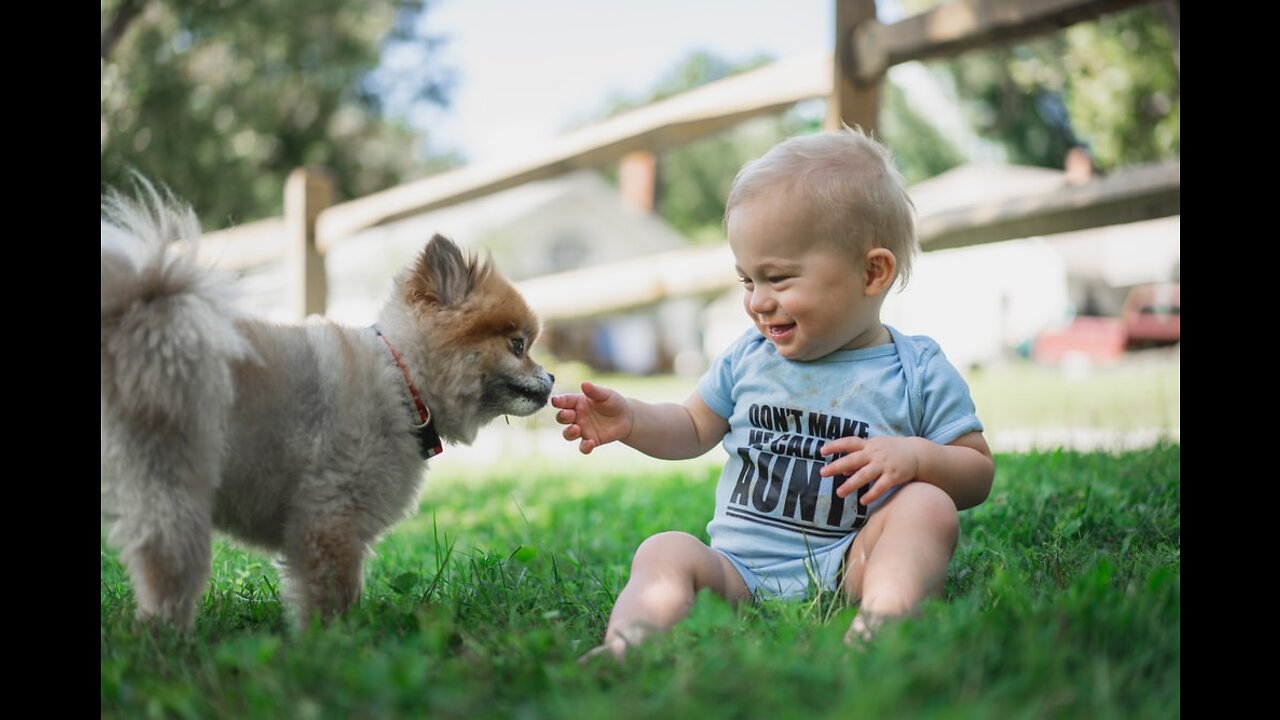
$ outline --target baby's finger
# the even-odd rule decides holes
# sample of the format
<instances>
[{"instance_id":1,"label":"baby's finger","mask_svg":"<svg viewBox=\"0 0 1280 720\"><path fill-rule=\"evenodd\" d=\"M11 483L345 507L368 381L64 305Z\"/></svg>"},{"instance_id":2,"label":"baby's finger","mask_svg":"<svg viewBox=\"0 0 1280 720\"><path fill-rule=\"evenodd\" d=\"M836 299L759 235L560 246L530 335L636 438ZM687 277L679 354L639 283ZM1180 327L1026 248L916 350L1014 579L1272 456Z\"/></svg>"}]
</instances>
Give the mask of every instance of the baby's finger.
<instances>
[{"instance_id":1,"label":"baby's finger","mask_svg":"<svg viewBox=\"0 0 1280 720\"><path fill-rule=\"evenodd\" d=\"M570 424L576 422L576 412L571 409L561 409L555 415L555 420L561 424Z\"/></svg>"},{"instance_id":2,"label":"baby's finger","mask_svg":"<svg viewBox=\"0 0 1280 720\"><path fill-rule=\"evenodd\" d=\"M860 501L862 505L868 505L877 500L891 489L893 484L889 479L887 475L881 475L879 479L861 496Z\"/></svg>"},{"instance_id":3,"label":"baby's finger","mask_svg":"<svg viewBox=\"0 0 1280 720\"><path fill-rule=\"evenodd\" d=\"M854 492L867 483L866 477L859 478L856 472L837 488L836 493L837 497L844 499Z\"/></svg>"},{"instance_id":4,"label":"baby's finger","mask_svg":"<svg viewBox=\"0 0 1280 720\"><path fill-rule=\"evenodd\" d=\"M581 386L584 394L590 400L594 402L603 402L609 399L611 391L601 386L598 386L588 381L584 381Z\"/></svg>"},{"instance_id":5,"label":"baby's finger","mask_svg":"<svg viewBox=\"0 0 1280 720\"><path fill-rule=\"evenodd\" d=\"M570 424L563 430L562 435L565 440L572 441L581 437L581 426L574 424Z\"/></svg>"},{"instance_id":6,"label":"baby's finger","mask_svg":"<svg viewBox=\"0 0 1280 720\"><path fill-rule=\"evenodd\" d=\"M864 439L854 436L849 436L831 440L821 447L819 451L822 455L832 455L838 453L852 453L860 450L867 444Z\"/></svg>"},{"instance_id":7,"label":"baby's finger","mask_svg":"<svg viewBox=\"0 0 1280 720\"><path fill-rule=\"evenodd\" d=\"M846 475L851 476L862 468L867 463L860 453L853 453L836 459L828 463L819 470L822 477L829 477L837 475Z\"/></svg>"},{"instance_id":8,"label":"baby's finger","mask_svg":"<svg viewBox=\"0 0 1280 720\"><path fill-rule=\"evenodd\" d=\"M581 442L579 448L580 452L585 455L590 454L591 452L596 446L595 442L588 438L584 438Z\"/></svg>"},{"instance_id":9,"label":"baby's finger","mask_svg":"<svg viewBox=\"0 0 1280 720\"><path fill-rule=\"evenodd\" d=\"M855 472L849 474L849 478L841 487L837 489L837 495L843 498L874 481L881 475L881 470L876 466L870 463L866 463L862 468Z\"/></svg>"},{"instance_id":10,"label":"baby's finger","mask_svg":"<svg viewBox=\"0 0 1280 720\"><path fill-rule=\"evenodd\" d=\"M576 407L579 396L574 394L553 395L550 401L553 407L567 409L571 409Z\"/></svg>"}]
</instances>

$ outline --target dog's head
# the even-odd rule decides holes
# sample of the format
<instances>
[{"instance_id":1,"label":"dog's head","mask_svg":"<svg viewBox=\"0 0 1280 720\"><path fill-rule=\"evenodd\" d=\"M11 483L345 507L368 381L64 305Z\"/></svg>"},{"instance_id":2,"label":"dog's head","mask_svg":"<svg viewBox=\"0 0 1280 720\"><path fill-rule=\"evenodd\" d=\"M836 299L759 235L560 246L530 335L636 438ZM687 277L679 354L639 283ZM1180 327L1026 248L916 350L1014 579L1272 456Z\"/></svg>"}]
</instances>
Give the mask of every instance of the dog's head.
<instances>
[{"instance_id":1,"label":"dog's head","mask_svg":"<svg viewBox=\"0 0 1280 720\"><path fill-rule=\"evenodd\" d=\"M538 335L541 324L514 286L495 269L492 263L466 253L444 236L434 235L412 266L398 278L391 305L406 313L417 332L418 355L424 362L414 372L424 380L423 391L433 404L442 436L470 443L479 426L500 415L528 416L547 404L554 378L528 355Z\"/></svg>"}]
</instances>

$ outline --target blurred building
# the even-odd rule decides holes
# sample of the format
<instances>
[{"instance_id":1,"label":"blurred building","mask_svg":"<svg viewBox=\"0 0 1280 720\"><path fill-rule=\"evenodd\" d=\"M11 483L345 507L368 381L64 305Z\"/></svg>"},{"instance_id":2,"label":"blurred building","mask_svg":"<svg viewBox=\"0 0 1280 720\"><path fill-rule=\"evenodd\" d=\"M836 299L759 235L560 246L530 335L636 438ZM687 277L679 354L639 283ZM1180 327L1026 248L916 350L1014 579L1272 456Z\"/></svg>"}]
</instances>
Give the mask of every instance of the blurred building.
<instances>
[{"instance_id":1,"label":"blurred building","mask_svg":"<svg viewBox=\"0 0 1280 720\"><path fill-rule=\"evenodd\" d=\"M685 239L657 216L626 206L616 189L594 172L582 171L532 183L358 233L333 247L326 257L328 288L327 317L353 324L372 324L389 290L392 277L412 262L433 234L439 233L478 253L490 253L501 272L515 280L620 261L687 246ZM677 355L699 352L701 338L697 315L701 303L695 300L672 300L650 309L595 319L561 323L547 330L538 345L561 359L585 361L599 369L644 373L670 370ZM254 271L246 277L248 310L265 317L288 319L280 263ZM580 301L589 305L595 299L583 296ZM574 287L564 287L564 293L574 294Z\"/></svg>"}]
</instances>

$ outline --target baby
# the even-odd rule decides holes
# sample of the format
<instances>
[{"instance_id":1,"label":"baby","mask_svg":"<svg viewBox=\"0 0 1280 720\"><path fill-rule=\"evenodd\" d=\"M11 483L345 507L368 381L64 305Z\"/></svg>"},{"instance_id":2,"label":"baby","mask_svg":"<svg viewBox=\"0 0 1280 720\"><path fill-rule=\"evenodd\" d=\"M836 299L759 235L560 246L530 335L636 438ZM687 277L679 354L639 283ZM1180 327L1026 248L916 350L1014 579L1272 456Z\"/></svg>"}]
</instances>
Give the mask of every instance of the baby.
<instances>
[{"instance_id":1,"label":"baby","mask_svg":"<svg viewBox=\"0 0 1280 720\"><path fill-rule=\"evenodd\" d=\"M845 638L852 643L868 640L884 620L910 613L924 598L941 592L958 538L958 512L986 500L995 468L966 384L931 338L904 335L880 321L881 306L890 287L908 278L916 242L912 204L887 149L855 129L790 138L738 172L726 206L725 227L743 289L743 306L754 325L719 357L684 403L649 404L586 381L578 393L552 397L565 437L586 453L615 440L663 460L693 458L722 443L729 457L717 486L715 515L707 527L710 547L686 532L664 532L646 539L635 553L628 582L615 603L602 645L587 656L608 652L621 659L629 645L686 617L699 590L708 589L734 604L756 596L800 598L817 587L841 590L861 606Z\"/></svg>"}]
</instances>

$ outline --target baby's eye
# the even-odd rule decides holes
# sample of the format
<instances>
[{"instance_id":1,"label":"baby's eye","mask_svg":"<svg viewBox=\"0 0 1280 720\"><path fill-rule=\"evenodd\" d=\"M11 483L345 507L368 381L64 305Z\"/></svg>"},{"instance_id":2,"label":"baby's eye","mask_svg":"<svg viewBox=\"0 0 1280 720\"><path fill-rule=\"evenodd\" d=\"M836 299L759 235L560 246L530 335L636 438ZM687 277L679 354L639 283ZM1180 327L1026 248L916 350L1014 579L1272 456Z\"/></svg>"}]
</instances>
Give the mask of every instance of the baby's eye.
<instances>
[{"instance_id":1,"label":"baby's eye","mask_svg":"<svg viewBox=\"0 0 1280 720\"><path fill-rule=\"evenodd\" d=\"M749 278L743 277L739 277L739 281L742 285L750 287L753 283Z\"/></svg>"},{"instance_id":2,"label":"baby's eye","mask_svg":"<svg viewBox=\"0 0 1280 720\"><path fill-rule=\"evenodd\" d=\"M767 281L772 284L779 283L791 278L789 276L785 276L775 275L767 278Z\"/></svg>"},{"instance_id":3,"label":"baby's eye","mask_svg":"<svg viewBox=\"0 0 1280 720\"><path fill-rule=\"evenodd\" d=\"M517 357L522 357L525 349L525 340L522 338L512 338L510 341L510 347L513 354Z\"/></svg>"}]
</instances>

